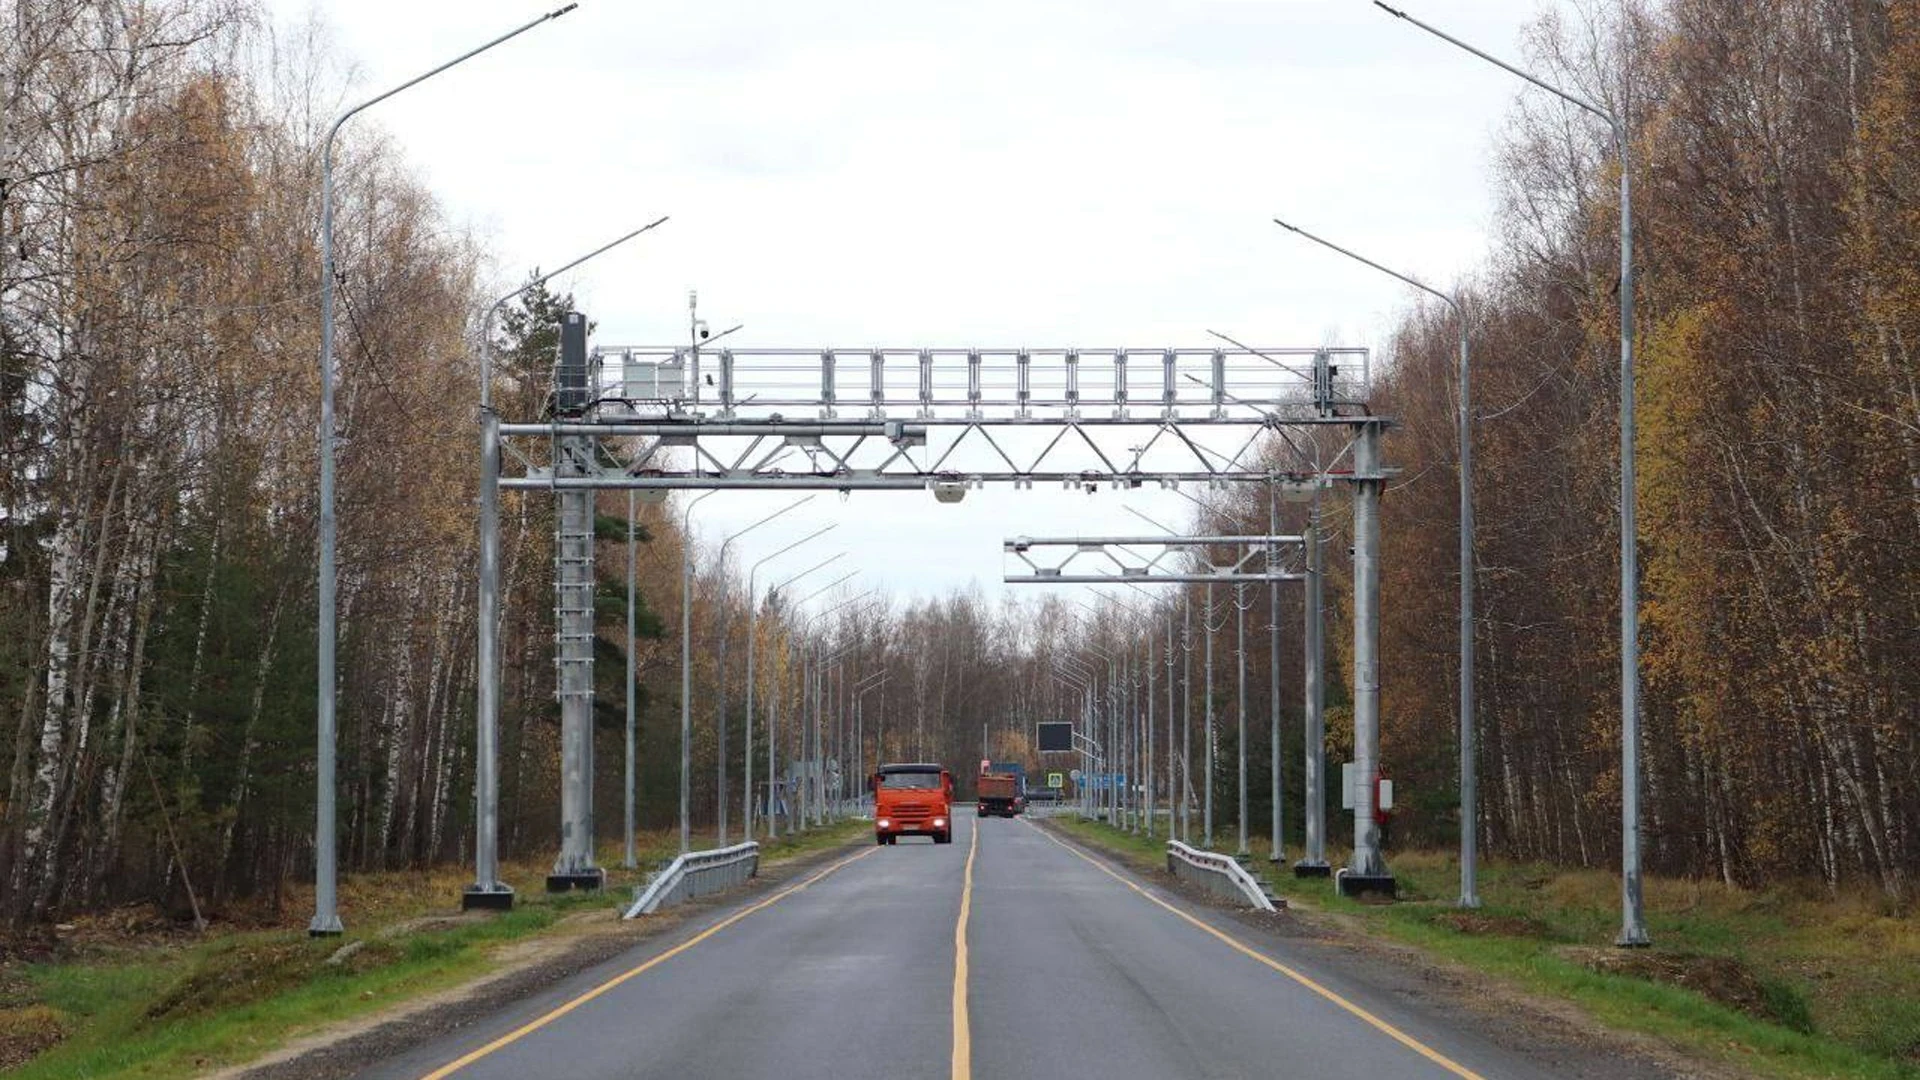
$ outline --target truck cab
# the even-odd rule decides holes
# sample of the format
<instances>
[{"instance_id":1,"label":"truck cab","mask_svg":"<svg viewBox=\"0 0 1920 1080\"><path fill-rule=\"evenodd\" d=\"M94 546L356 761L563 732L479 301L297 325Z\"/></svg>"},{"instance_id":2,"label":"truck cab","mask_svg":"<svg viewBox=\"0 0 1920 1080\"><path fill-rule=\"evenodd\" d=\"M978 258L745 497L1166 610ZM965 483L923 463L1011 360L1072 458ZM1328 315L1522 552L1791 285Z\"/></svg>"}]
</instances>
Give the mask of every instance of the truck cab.
<instances>
[{"instance_id":1,"label":"truck cab","mask_svg":"<svg viewBox=\"0 0 1920 1080\"><path fill-rule=\"evenodd\" d=\"M869 779L873 791L876 844L893 845L902 834L931 836L936 844L950 843L952 835L951 798L953 787L952 775L944 766L933 763L884 764Z\"/></svg>"}]
</instances>

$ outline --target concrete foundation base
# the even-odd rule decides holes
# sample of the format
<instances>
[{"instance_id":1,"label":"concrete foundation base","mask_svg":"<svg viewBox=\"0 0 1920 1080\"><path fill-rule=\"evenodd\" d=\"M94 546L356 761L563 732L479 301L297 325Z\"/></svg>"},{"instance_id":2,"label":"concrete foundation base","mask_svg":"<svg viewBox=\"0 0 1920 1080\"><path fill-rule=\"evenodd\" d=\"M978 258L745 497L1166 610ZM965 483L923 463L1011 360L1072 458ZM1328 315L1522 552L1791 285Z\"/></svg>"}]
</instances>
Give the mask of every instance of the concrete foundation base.
<instances>
[{"instance_id":1,"label":"concrete foundation base","mask_svg":"<svg viewBox=\"0 0 1920 1080\"><path fill-rule=\"evenodd\" d=\"M1304 860L1293 864L1293 873L1296 878L1325 878L1331 876L1331 867L1325 863L1308 862Z\"/></svg>"},{"instance_id":2,"label":"concrete foundation base","mask_svg":"<svg viewBox=\"0 0 1920 1080\"><path fill-rule=\"evenodd\" d=\"M1342 871L1335 879L1339 894L1349 897L1375 896L1390 899L1397 899L1396 879L1390 875L1358 875Z\"/></svg>"},{"instance_id":3,"label":"concrete foundation base","mask_svg":"<svg viewBox=\"0 0 1920 1080\"><path fill-rule=\"evenodd\" d=\"M490 889L483 889L476 886L468 886L462 893L461 910L511 910L514 906L516 894L510 887L502 886Z\"/></svg>"},{"instance_id":4,"label":"concrete foundation base","mask_svg":"<svg viewBox=\"0 0 1920 1080\"><path fill-rule=\"evenodd\" d=\"M562 893L572 891L596 891L604 887L605 871L599 867L565 874L549 874L546 878L546 892L551 893Z\"/></svg>"}]
</instances>

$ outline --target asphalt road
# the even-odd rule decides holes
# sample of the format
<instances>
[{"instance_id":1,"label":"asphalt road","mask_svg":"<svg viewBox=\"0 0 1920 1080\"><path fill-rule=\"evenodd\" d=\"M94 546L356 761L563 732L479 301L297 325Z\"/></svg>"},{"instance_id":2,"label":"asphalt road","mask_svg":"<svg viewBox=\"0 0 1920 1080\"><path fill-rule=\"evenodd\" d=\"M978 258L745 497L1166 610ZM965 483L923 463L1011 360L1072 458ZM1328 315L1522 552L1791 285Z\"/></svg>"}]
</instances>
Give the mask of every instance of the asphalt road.
<instances>
[{"instance_id":1,"label":"asphalt road","mask_svg":"<svg viewBox=\"0 0 1920 1080\"><path fill-rule=\"evenodd\" d=\"M1021 820L962 818L952 846L904 839L895 847L863 849L768 893L752 895L467 1030L390 1061L367 1075L389 1077L525 1078L1092 1077L1110 1078L1294 1077L1390 1080L1454 1076L1517 1078L1659 1075L1649 1069L1500 1020L1320 940L1269 930L1105 865Z\"/></svg>"}]
</instances>

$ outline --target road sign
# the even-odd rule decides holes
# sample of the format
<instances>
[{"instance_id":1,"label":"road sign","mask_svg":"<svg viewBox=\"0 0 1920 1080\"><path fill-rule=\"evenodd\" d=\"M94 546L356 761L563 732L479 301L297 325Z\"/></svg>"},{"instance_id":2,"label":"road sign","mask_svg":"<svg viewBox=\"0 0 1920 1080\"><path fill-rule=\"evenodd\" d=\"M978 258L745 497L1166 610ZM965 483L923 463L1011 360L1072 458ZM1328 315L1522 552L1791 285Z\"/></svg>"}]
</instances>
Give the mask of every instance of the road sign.
<instances>
[{"instance_id":1,"label":"road sign","mask_svg":"<svg viewBox=\"0 0 1920 1080\"><path fill-rule=\"evenodd\" d=\"M1083 779L1083 772L1079 769L1074 769L1070 771L1069 775L1072 780L1077 783Z\"/></svg>"},{"instance_id":2,"label":"road sign","mask_svg":"<svg viewBox=\"0 0 1920 1080\"><path fill-rule=\"evenodd\" d=\"M1046 786L1051 789L1060 789L1064 786L1062 773L1056 771L1047 773L1047 782Z\"/></svg>"},{"instance_id":3,"label":"road sign","mask_svg":"<svg viewBox=\"0 0 1920 1080\"><path fill-rule=\"evenodd\" d=\"M1037 738L1040 751L1044 753L1055 752L1070 752L1074 749L1072 738L1073 725L1070 721L1053 721L1037 723Z\"/></svg>"}]
</instances>

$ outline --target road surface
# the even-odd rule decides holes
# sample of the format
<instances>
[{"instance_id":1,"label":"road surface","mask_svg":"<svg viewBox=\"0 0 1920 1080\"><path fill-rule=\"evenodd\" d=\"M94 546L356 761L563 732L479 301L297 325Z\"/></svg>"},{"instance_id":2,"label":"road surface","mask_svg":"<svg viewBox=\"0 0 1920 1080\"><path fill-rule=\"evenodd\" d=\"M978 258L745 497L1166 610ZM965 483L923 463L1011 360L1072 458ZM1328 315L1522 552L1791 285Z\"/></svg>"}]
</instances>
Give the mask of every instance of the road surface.
<instances>
[{"instance_id":1,"label":"road surface","mask_svg":"<svg viewBox=\"0 0 1920 1080\"><path fill-rule=\"evenodd\" d=\"M1313 937L1263 928L1090 857L1027 821L961 817L951 846L904 838L896 847L857 849L779 887L706 912L683 928L471 1028L388 1061L368 1076L417 1078L820 1078L1029 1077L1173 1078L1286 1076L1383 1080L1443 1077L1515 1078L1661 1075L1649 1066L1512 1027L1401 974L1385 978L1355 953Z\"/></svg>"}]
</instances>

